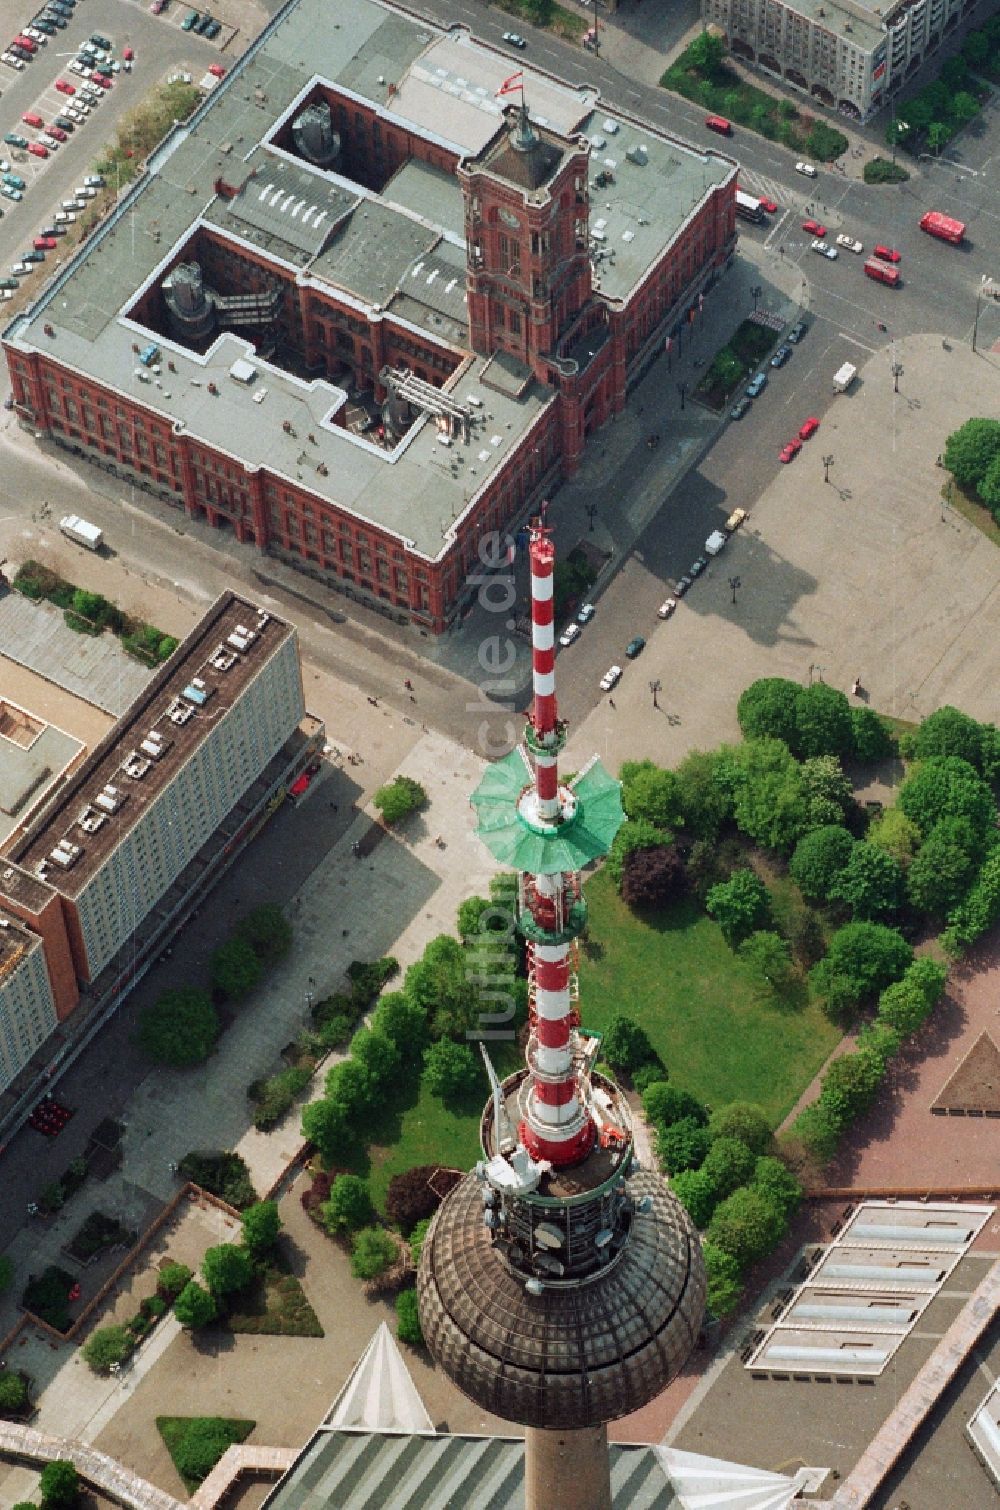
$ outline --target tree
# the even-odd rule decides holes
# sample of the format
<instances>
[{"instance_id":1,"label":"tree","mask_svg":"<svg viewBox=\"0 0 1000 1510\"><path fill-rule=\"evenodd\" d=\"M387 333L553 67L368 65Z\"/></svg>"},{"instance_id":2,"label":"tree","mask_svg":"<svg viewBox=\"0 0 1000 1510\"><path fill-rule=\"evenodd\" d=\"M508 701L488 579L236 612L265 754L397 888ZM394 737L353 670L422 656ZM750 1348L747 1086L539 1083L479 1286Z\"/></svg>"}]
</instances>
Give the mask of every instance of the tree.
<instances>
[{"instance_id":1,"label":"tree","mask_svg":"<svg viewBox=\"0 0 1000 1510\"><path fill-rule=\"evenodd\" d=\"M675 771L676 791L684 827L699 839L714 841L722 825L732 815L732 803L726 788L718 779L720 759L719 752L694 750L687 754Z\"/></svg>"},{"instance_id":2,"label":"tree","mask_svg":"<svg viewBox=\"0 0 1000 1510\"><path fill-rule=\"evenodd\" d=\"M718 1137L711 1145L698 1172L706 1176L718 1198L724 1198L740 1186L748 1182L753 1174L756 1158L752 1150L737 1137Z\"/></svg>"},{"instance_id":3,"label":"tree","mask_svg":"<svg viewBox=\"0 0 1000 1510\"><path fill-rule=\"evenodd\" d=\"M768 930L756 930L740 944L737 952L748 965L763 987L772 992L780 992L790 984L794 971L789 945L778 933Z\"/></svg>"},{"instance_id":4,"label":"tree","mask_svg":"<svg viewBox=\"0 0 1000 1510\"><path fill-rule=\"evenodd\" d=\"M622 899L632 908L660 909L680 894L686 886L686 874L684 864L675 846L662 844L653 847L633 849L624 861L621 889Z\"/></svg>"},{"instance_id":5,"label":"tree","mask_svg":"<svg viewBox=\"0 0 1000 1510\"><path fill-rule=\"evenodd\" d=\"M897 908L902 900L903 874L899 863L882 848L864 841L860 841L854 845L847 862L830 889L830 895L847 903L856 919L870 919Z\"/></svg>"},{"instance_id":6,"label":"tree","mask_svg":"<svg viewBox=\"0 0 1000 1510\"><path fill-rule=\"evenodd\" d=\"M756 1154L764 1154L771 1148L773 1139L770 1122L762 1107L750 1102L733 1102L712 1113L708 1125L713 1141L721 1138L738 1139Z\"/></svg>"},{"instance_id":7,"label":"tree","mask_svg":"<svg viewBox=\"0 0 1000 1510\"><path fill-rule=\"evenodd\" d=\"M950 705L944 705L928 716L921 724L916 734L915 751L918 758L923 759L934 756L958 756L979 771L982 754L982 727L976 720Z\"/></svg>"},{"instance_id":8,"label":"tree","mask_svg":"<svg viewBox=\"0 0 1000 1510\"><path fill-rule=\"evenodd\" d=\"M994 511L994 519L1000 503L1000 454L990 464L980 481L978 491L983 502Z\"/></svg>"},{"instance_id":9,"label":"tree","mask_svg":"<svg viewBox=\"0 0 1000 1510\"><path fill-rule=\"evenodd\" d=\"M162 1265L157 1274L157 1293L164 1298L172 1301L185 1287L193 1277L193 1272L188 1265L174 1261L168 1261Z\"/></svg>"},{"instance_id":10,"label":"tree","mask_svg":"<svg viewBox=\"0 0 1000 1510\"><path fill-rule=\"evenodd\" d=\"M215 1195L237 1209L241 1209L257 1200L248 1165L239 1154L227 1151L220 1152L192 1150L181 1159L179 1167L181 1177Z\"/></svg>"},{"instance_id":11,"label":"tree","mask_svg":"<svg viewBox=\"0 0 1000 1510\"><path fill-rule=\"evenodd\" d=\"M391 1178L385 1200L385 1214L406 1233L410 1232L418 1223L431 1217L444 1197L461 1178L456 1172L443 1169L436 1164L415 1167Z\"/></svg>"},{"instance_id":12,"label":"tree","mask_svg":"<svg viewBox=\"0 0 1000 1510\"><path fill-rule=\"evenodd\" d=\"M927 131L928 139L928 145L938 155L942 147L946 145L952 134L951 130L946 122L932 121Z\"/></svg>"},{"instance_id":13,"label":"tree","mask_svg":"<svg viewBox=\"0 0 1000 1510\"><path fill-rule=\"evenodd\" d=\"M225 1243L208 1248L203 1256L201 1269L209 1291L217 1300L246 1288L253 1277L252 1261L249 1252L235 1244Z\"/></svg>"},{"instance_id":14,"label":"tree","mask_svg":"<svg viewBox=\"0 0 1000 1510\"><path fill-rule=\"evenodd\" d=\"M850 708L850 716L853 744L853 753L860 761L871 762L890 757L896 752L896 745L893 735L885 722L873 709L864 706Z\"/></svg>"},{"instance_id":15,"label":"tree","mask_svg":"<svg viewBox=\"0 0 1000 1510\"><path fill-rule=\"evenodd\" d=\"M132 1336L123 1325L111 1325L95 1330L91 1335L82 1350L84 1359L93 1372L100 1374L108 1374L113 1365L120 1365L132 1352L135 1344Z\"/></svg>"},{"instance_id":16,"label":"tree","mask_svg":"<svg viewBox=\"0 0 1000 1510\"><path fill-rule=\"evenodd\" d=\"M700 1166L710 1147L711 1139L706 1127L693 1117L685 1117L667 1126L659 1128L657 1135L657 1152L663 1168L670 1175Z\"/></svg>"},{"instance_id":17,"label":"tree","mask_svg":"<svg viewBox=\"0 0 1000 1510\"><path fill-rule=\"evenodd\" d=\"M1000 916L1000 849L994 849L981 866L976 882L963 901L949 915L948 926L941 938L942 944L949 954L956 955L992 927Z\"/></svg>"},{"instance_id":18,"label":"tree","mask_svg":"<svg viewBox=\"0 0 1000 1510\"><path fill-rule=\"evenodd\" d=\"M263 978L264 968L260 959L249 942L237 935L228 940L214 952L211 958L210 976L212 987L227 999L238 1001L252 992Z\"/></svg>"},{"instance_id":19,"label":"tree","mask_svg":"<svg viewBox=\"0 0 1000 1510\"><path fill-rule=\"evenodd\" d=\"M353 1037L350 1047L350 1053L354 1061L361 1065L367 1073L372 1086L386 1091L400 1080L403 1061L400 1049L392 1039L373 1029L361 1028Z\"/></svg>"},{"instance_id":20,"label":"tree","mask_svg":"<svg viewBox=\"0 0 1000 1510\"><path fill-rule=\"evenodd\" d=\"M276 1202L272 1200L257 1202L242 1213L242 1243L253 1259L261 1258L272 1250L277 1242L283 1225Z\"/></svg>"},{"instance_id":21,"label":"tree","mask_svg":"<svg viewBox=\"0 0 1000 1510\"><path fill-rule=\"evenodd\" d=\"M701 1244L707 1279L707 1308L710 1316L721 1319L731 1314L737 1307L743 1289L740 1265L730 1254L711 1242L706 1241Z\"/></svg>"},{"instance_id":22,"label":"tree","mask_svg":"<svg viewBox=\"0 0 1000 1510\"><path fill-rule=\"evenodd\" d=\"M407 969L404 981L404 990L407 996L421 1007L430 1026L432 1037L459 1037L476 1025L476 992L468 977L468 960L465 950L457 940L446 935L441 935L429 942L421 958Z\"/></svg>"},{"instance_id":23,"label":"tree","mask_svg":"<svg viewBox=\"0 0 1000 1510\"><path fill-rule=\"evenodd\" d=\"M753 1172L752 1187L761 1191L780 1209L786 1222L794 1215L802 1199L802 1188L797 1178L782 1160L773 1156L757 1157Z\"/></svg>"},{"instance_id":24,"label":"tree","mask_svg":"<svg viewBox=\"0 0 1000 1510\"><path fill-rule=\"evenodd\" d=\"M911 946L894 930L873 922L853 922L840 929L832 938L827 955L810 972L810 986L817 995L836 998L838 1007L859 1003L883 990L890 982L901 977L914 956Z\"/></svg>"},{"instance_id":25,"label":"tree","mask_svg":"<svg viewBox=\"0 0 1000 1510\"><path fill-rule=\"evenodd\" d=\"M484 915L493 915L494 907L488 898L474 895L464 899L458 908L457 919L457 929L460 937L464 942L479 934L482 929Z\"/></svg>"},{"instance_id":26,"label":"tree","mask_svg":"<svg viewBox=\"0 0 1000 1510\"><path fill-rule=\"evenodd\" d=\"M815 902L825 901L849 860L854 844L851 834L840 825L827 825L804 835L796 846L789 865L790 874L807 900Z\"/></svg>"},{"instance_id":27,"label":"tree","mask_svg":"<svg viewBox=\"0 0 1000 1510\"><path fill-rule=\"evenodd\" d=\"M853 752L853 733L850 716L850 704L845 694L821 681L801 690L796 706L796 734L792 749L803 757L827 755L848 756Z\"/></svg>"},{"instance_id":28,"label":"tree","mask_svg":"<svg viewBox=\"0 0 1000 1510\"><path fill-rule=\"evenodd\" d=\"M203 1062L210 1055L220 1031L219 1018L207 994L195 987L185 986L166 992L140 1015L139 1042L154 1061L176 1067L187 1067Z\"/></svg>"},{"instance_id":29,"label":"tree","mask_svg":"<svg viewBox=\"0 0 1000 1510\"><path fill-rule=\"evenodd\" d=\"M942 819L934 825L908 871L906 881L908 894L912 904L922 912L935 916L943 916L956 906L971 886L977 867L977 858L982 849L967 818L954 817Z\"/></svg>"},{"instance_id":30,"label":"tree","mask_svg":"<svg viewBox=\"0 0 1000 1510\"><path fill-rule=\"evenodd\" d=\"M424 1080L431 1094L448 1103L460 1101L474 1093L480 1086L482 1071L481 1063L468 1044L456 1042L450 1039L441 1039L427 1049L424 1056Z\"/></svg>"},{"instance_id":31,"label":"tree","mask_svg":"<svg viewBox=\"0 0 1000 1510\"><path fill-rule=\"evenodd\" d=\"M57 1459L49 1463L42 1469L39 1484L42 1496L42 1510L72 1510L78 1503L81 1487L79 1475L73 1463L68 1460Z\"/></svg>"},{"instance_id":32,"label":"tree","mask_svg":"<svg viewBox=\"0 0 1000 1510\"><path fill-rule=\"evenodd\" d=\"M735 820L741 831L763 846L783 854L789 853L808 826L808 805L801 768L786 746L777 739L747 740L742 746L725 748L720 757L719 776L731 795Z\"/></svg>"},{"instance_id":33,"label":"tree","mask_svg":"<svg viewBox=\"0 0 1000 1510\"><path fill-rule=\"evenodd\" d=\"M355 1278L366 1280L374 1279L386 1271L398 1257L397 1244L390 1234L382 1228L372 1226L364 1228L355 1235L352 1248L351 1271Z\"/></svg>"},{"instance_id":34,"label":"tree","mask_svg":"<svg viewBox=\"0 0 1000 1510\"><path fill-rule=\"evenodd\" d=\"M603 1035L601 1050L603 1058L617 1069L628 1072L656 1059L655 1051L644 1029L631 1018L621 1013L616 1013L611 1019Z\"/></svg>"},{"instance_id":35,"label":"tree","mask_svg":"<svg viewBox=\"0 0 1000 1510\"><path fill-rule=\"evenodd\" d=\"M903 810L927 836L937 822L946 817L968 818L982 853L986 838L994 829L996 817L996 805L990 788L967 761L957 756L942 756L923 759L900 788L898 801Z\"/></svg>"},{"instance_id":36,"label":"tree","mask_svg":"<svg viewBox=\"0 0 1000 1510\"><path fill-rule=\"evenodd\" d=\"M674 1194L684 1207L697 1229L702 1230L708 1225L719 1198L712 1181L703 1168L682 1170L671 1176L670 1186Z\"/></svg>"},{"instance_id":37,"label":"tree","mask_svg":"<svg viewBox=\"0 0 1000 1510\"><path fill-rule=\"evenodd\" d=\"M377 1089L364 1065L353 1059L347 1059L334 1065L327 1074L325 1084L326 1099L340 1107L348 1119L356 1124L372 1110L377 1100Z\"/></svg>"},{"instance_id":38,"label":"tree","mask_svg":"<svg viewBox=\"0 0 1000 1510\"><path fill-rule=\"evenodd\" d=\"M986 69L990 62L992 50L990 40L985 31L976 30L970 32L963 41L961 52L962 57L970 69L978 72Z\"/></svg>"},{"instance_id":39,"label":"tree","mask_svg":"<svg viewBox=\"0 0 1000 1510\"><path fill-rule=\"evenodd\" d=\"M919 848L921 837L919 827L898 807L894 806L887 810L868 827L867 841L883 850L894 858L904 868Z\"/></svg>"},{"instance_id":40,"label":"tree","mask_svg":"<svg viewBox=\"0 0 1000 1510\"><path fill-rule=\"evenodd\" d=\"M926 956L913 959L905 974L904 979L907 984L916 986L923 994L929 1005L933 1008L943 993L948 974L947 967L941 962Z\"/></svg>"},{"instance_id":41,"label":"tree","mask_svg":"<svg viewBox=\"0 0 1000 1510\"><path fill-rule=\"evenodd\" d=\"M722 38L715 33L704 30L688 46L684 59L688 66L696 69L707 78L711 78L718 73L724 56L725 46Z\"/></svg>"},{"instance_id":42,"label":"tree","mask_svg":"<svg viewBox=\"0 0 1000 1510\"><path fill-rule=\"evenodd\" d=\"M341 1103L325 1097L302 1107L301 1129L304 1137L315 1145L323 1159L329 1164L344 1155L354 1144L356 1137L356 1123Z\"/></svg>"},{"instance_id":43,"label":"tree","mask_svg":"<svg viewBox=\"0 0 1000 1510\"><path fill-rule=\"evenodd\" d=\"M248 1422L212 1417L196 1417L189 1420L182 1438L173 1446L172 1455L177 1470L185 1480L198 1483L206 1478L230 1446L240 1443L246 1438Z\"/></svg>"},{"instance_id":44,"label":"tree","mask_svg":"<svg viewBox=\"0 0 1000 1510\"><path fill-rule=\"evenodd\" d=\"M341 1174L334 1179L327 1202L320 1208L325 1230L333 1236L358 1230L370 1223L375 1216L368 1183L357 1175Z\"/></svg>"},{"instance_id":45,"label":"tree","mask_svg":"<svg viewBox=\"0 0 1000 1510\"><path fill-rule=\"evenodd\" d=\"M850 782L844 773L839 758L835 755L821 755L804 760L801 769L804 789L808 807L808 820L811 827L843 823L845 815L853 805L853 795Z\"/></svg>"},{"instance_id":46,"label":"tree","mask_svg":"<svg viewBox=\"0 0 1000 1510\"><path fill-rule=\"evenodd\" d=\"M660 830L671 831L680 823L680 808L677 777L672 771L658 767L650 759L639 762L626 761L621 765L619 774L622 785L622 801L627 817L633 820L644 820Z\"/></svg>"},{"instance_id":47,"label":"tree","mask_svg":"<svg viewBox=\"0 0 1000 1510\"><path fill-rule=\"evenodd\" d=\"M730 1255L743 1270L770 1252L784 1233L787 1223L780 1206L763 1190L752 1187L743 1187L736 1190L717 1207L707 1230L708 1241Z\"/></svg>"},{"instance_id":48,"label":"tree","mask_svg":"<svg viewBox=\"0 0 1000 1510\"><path fill-rule=\"evenodd\" d=\"M871 1106L884 1076L885 1066L880 1056L872 1051L859 1051L842 1055L831 1063L823 1076L820 1100L842 1130Z\"/></svg>"},{"instance_id":49,"label":"tree","mask_svg":"<svg viewBox=\"0 0 1000 1510\"><path fill-rule=\"evenodd\" d=\"M426 803L426 792L422 785L414 779L404 775L399 775L391 782L378 789L373 798L374 805L380 812L385 823L391 826L400 822Z\"/></svg>"},{"instance_id":50,"label":"tree","mask_svg":"<svg viewBox=\"0 0 1000 1510\"><path fill-rule=\"evenodd\" d=\"M665 1128L685 1118L693 1119L700 1127L708 1124L708 1110L690 1093L661 1080L651 1086L642 1095L643 1109L648 1120L654 1127Z\"/></svg>"},{"instance_id":51,"label":"tree","mask_svg":"<svg viewBox=\"0 0 1000 1510\"><path fill-rule=\"evenodd\" d=\"M265 903L252 910L237 926L237 935L249 942L266 967L275 964L288 953L291 948L293 937L292 929L280 907L272 903Z\"/></svg>"},{"instance_id":52,"label":"tree","mask_svg":"<svg viewBox=\"0 0 1000 1510\"><path fill-rule=\"evenodd\" d=\"M1000 454L1000 421L986 418L971 418L948 437L944 452L944 465L963 489L978 492L979 485L991 465Z\"/></svg>"},{"instance_id":53,"label":"tree","mask_svg":"<svg viewBox=\"0 0 1000 1510\"><path fill-rule=\"evenodd\" d=\"M661 846L670 842L670 834L644 819L627 819L619 828L612 843L608 858L608 868L617 886L621 889L627 857L635 850Z\"/></svg>"},{"instance_id":54,"label":"tree","mask_svg":"<svg viewBox=\"0 0 1000 1510\"><path fill-rule=\"evenodd\" d=\"M782 740L790 749L796 741L797 733L796 709L802 690L798 683L779 677L759 678L749 685L740 696L737 707L738 722L745 739L775 738Z\"/></svg>"},{"instance_id":55,"label":"tree","mask_svg":"<svg viewBox=\"0 0 1000 1510\"><path fill-rule=\"evenodd\" d=\"M397 1317L397 1335L401 1341L412 1346L420 1346L424 1344L424 1338L420 1322L418 1302L416 1291L408 1288L397 1295L395 1305Z\"/></svg>"},{"instance_id":56,"label":"tree","mask_svg":"<svg viewBox=\"0 0 1000 1510\"><path fill-rule=\"evenodd\" d=\"M408 1060L419 1062L419 1056L428 1036L427 1016L421 1004L412 1000L404 991L386 993L380 1000L371 1020L372 1030L383 1035L396 1045L404 1057L404 1063Z\"/></svg>"},{"instance_id":57,"label":"tree","mask_svg":"<svg viewBox=\"0 0 1000 1510\"><path fill-rule=\"evenodd\" d=\"M719 923L726 941L734 949L753 932L766 927L771 917L770 901L765 885L751 869L741 869L734 872L729 881L715 885L710 889L706 901L706 910Z\"/></svg>"},{"instance_id":58,"label":"tree","mask_svg":"<svg viewBox=\"0 0 1000 1510\"><path fill-rule=\"evenodd\" d=\"M923 1026L932 1008L919 986L905 978L888 986L879 998L878 1020L883 1021L895 1029L904 1037L912 1036Z\"/></svg>"},{"instance_id":59,"label":"tree","mask_svg":"<svg viewBox=\"0 0 1000 1510\"><path fill-rule=\"evenodd\" d=\"M0 1374L0 1412L20 1412L28 1402L29 1395L28 1386L20 1373L8 1371Z\"/></svg>"},{"instance_id":60,"label":"tree","mask_svg":"<svg viewBox=\"0 0 1000 1510\"><path fill-rule=\"evenodd\" d=\"M804 1108L791 1126L790 1135L801 1143L806 1152L821 1164L827 1163L836 1151L841 1129L839 1124L827 1105L817 1100Z\"/></svg>"}]
</instances>

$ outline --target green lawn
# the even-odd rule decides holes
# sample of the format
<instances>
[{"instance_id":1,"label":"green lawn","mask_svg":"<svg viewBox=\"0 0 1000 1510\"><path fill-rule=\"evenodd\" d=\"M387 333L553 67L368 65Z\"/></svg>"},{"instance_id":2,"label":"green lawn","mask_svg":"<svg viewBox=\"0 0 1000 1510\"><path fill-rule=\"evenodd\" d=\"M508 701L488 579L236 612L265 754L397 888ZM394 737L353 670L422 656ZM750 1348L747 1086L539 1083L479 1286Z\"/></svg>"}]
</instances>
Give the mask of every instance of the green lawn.
<instances>
[{"instance_id":1,"label":"green lawn","mask_svg":"<svg viewBox=\"0 0 1000 1510\"><path fill-rule=\"evenodd\" d=\"M250 1287L239 1296L232 1311L224 1318L222 1325L230 1332L313 1337L324 1337L324 1330L297 1277L291 1272L288 1259L280 1242L265 1270L256 1275Z\"/></svg>"},{"instance_id":2,"label":"green lawn","mask_svg":"<svg viewBox=\"0 0 1000 1510\"><path fill-rule=\"evenodd\" d=\"M777 1126L842 1036L815 1005L787 1006L761 995L750 973L729 949L720 930L693 899L685 901L650 920L637 918L622 902L606 867L586 884L586 895L590 911L589 932L596 945L593 958L581 957L581 1002L584 1027L602 1030L618 1010L633 1016L646 1030L675 1083L717 1107L734 1100L749 1100L761 1104Z\"/></svg>"},{"instance_id":3,"label":"green lawn","mask_svg":"<svg viewBox=\"0 0 1000 1510\"><path fill-rule=\"evenodd\" d=\"M178 1472L189 1492L193 1493L214 1465L222 1457L228 1446L244 1442L257 1424L253 1420L234 1418L160 1417L156 1418L156 1425Z\"/></svg>"},{"instance_id":4,"label":"green lawn","mask_svg":"<svg viewBox=\"0 0 1000 1510\"><path fill-rule=\"evenodd\" d=\"M435 1164L466 1170L471 1169L480 1157L479 1128L482 1111L489 1094L489 1084L484 1068L481 1090L459 1107L449 1108L427 1091L422 1079L397 1101L393 1108L378 1117L365 1165L356 1170L369 1178L373 1202L382 1211L390 1178L415 1166ZM524 1062L514 1043L487 1044L497 1074L502 1078Z\"/></svg>"}]
</instances>

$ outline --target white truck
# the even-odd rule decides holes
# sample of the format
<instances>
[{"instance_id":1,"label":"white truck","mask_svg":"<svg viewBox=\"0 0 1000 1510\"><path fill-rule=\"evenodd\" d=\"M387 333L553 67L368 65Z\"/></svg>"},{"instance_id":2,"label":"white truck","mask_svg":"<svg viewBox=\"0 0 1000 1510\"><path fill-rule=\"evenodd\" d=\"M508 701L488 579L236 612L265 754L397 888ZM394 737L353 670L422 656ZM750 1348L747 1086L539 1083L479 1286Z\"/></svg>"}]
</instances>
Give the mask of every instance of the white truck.
<instances>
[{"instance_id":1,"label":"white truck","mask_svg":"<svg viewBox=\"0 0 1000 1510\"><path fill-rule=\"evenodd\" d=\"M857 367L850 363L844 363L833 376L833 388L836 393L843 393L849 389L857 374Z\"/></svg>"},{"instance_id":2,"label":"white truck","mask_svg":"<svg viewBox=\"0 0 1000 1510\"><path fill-rule=\"evenodd\" d=\"M728 537L723 531L715 530L710 535L705 542L704 548L706 553L711 556L715 556L719 554L725 546Z\"/></svg>"},{"instance_id":3,"label":"white truck","mask_svg":"<svg viewBox=\"0 0 1000 1510\"><path fill-rule=\"evenodd\" d=\"M70 514L61 518L59 525L61 532L75 542L93 551L98 550L103 542L103 533L102 529L79 516Z\"/></svg>"}]
</instances>

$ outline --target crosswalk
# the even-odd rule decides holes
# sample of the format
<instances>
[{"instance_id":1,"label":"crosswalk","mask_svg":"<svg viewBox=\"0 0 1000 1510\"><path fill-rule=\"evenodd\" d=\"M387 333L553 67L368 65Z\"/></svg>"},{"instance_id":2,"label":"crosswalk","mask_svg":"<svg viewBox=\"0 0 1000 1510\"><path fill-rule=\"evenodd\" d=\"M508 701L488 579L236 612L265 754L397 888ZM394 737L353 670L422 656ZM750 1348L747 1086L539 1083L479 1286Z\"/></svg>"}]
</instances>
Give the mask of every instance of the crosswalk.
<instances>
[{"instance_id":1,"label":"crosswalk","mask_svg":"<svg viewBox=\"0 0 1000 1510\"><path fill-rule=\"evenodd\" d=\"M739 183L744 192L775 201L784 209L788 196L788 186L741 165L739 175Z\"/></svg>"}]
</instances>

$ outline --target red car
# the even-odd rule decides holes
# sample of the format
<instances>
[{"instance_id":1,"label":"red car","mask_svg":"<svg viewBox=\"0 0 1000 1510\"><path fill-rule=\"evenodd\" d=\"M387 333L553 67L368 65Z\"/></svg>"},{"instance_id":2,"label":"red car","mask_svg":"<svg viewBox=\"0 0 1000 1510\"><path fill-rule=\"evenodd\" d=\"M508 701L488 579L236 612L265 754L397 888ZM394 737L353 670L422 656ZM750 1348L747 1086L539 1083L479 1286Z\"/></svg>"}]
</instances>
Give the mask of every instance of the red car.
<instances>
[{"instance_id":1,"label":"red car","mask_svg":"<svg viewBox=\"0 0 1000 1510\"><path fill-rule=\"evenodd\" d=\"M225 75L227 70L223 65L216 63L209 66L208 72L217 78L222 79Z\"/></svg>"},{"instance_id":2,"label":"red car","mask_svg":"<svg viewBox=\"0 0 1000 1510\"><path fill-rule=\"evenodd\" d=\"M899 251L880 244L874 247L873 255L885 261L893 263L898 263L901 259L901 255Z\"/></svg>"},{"instance_id":3,"label":"red car","mask_svg":"<svg viewBox=\"0 0 1000 1510\"><path fill-rule=\"evenodd\" d=\"M94 72L93 77L93 82L103 88L107 90L112 87L112 78L98 72Z\"/></svg>"},{"instance_id":4,"label":"red car","mask_svg":"<svg viewBox=\"0 0 1000 1510\"><path fill-rule=\"evenodd\" d=\"M34 40L23 35L18 35L14 40L15 44L21 47L26 51L33 54L37 51L37 44Z\"/></svg>"},{"instance_id":5,"label":"red car","mask_svg":"<svg viewBox=\"0 0 1000 1510\"><path fill-rule=\"evenodd\" d=\"M22 114L22 121L32 127L38 129L44 128L44 121L42 117L35 112L29 111Z\"/></svg>"},{"instance_id":6,"label":"red car","mask_svg":"<svg viewBox=\"0 0 1000 1510\"><path fill-rule=\"evenodd\" d=\"M809 417L800 428L799 433L799 440L805 441L811 438L816 432L820 425L819 419L815 417Z\"/></svg>"},{"instance_id":7,"label":"red car","mask_svg":"<svg viewBox=\"0 0 1000 1510\"><path fill-rule=\"evenodd\" d=\"M158 15L164 10L167 0L152 0L150 7L151 14Z\"/></svg>"},{"instance_id":8,"label":"red car","mask_svg":"<svg viewBox=\"0 0 1000 1510\"><path fill-rule=\"evenodd\" d=\"M778 212L778 204L771 199L762 197L759 201L763 210L769 214L774 214Z\"/></svg>"},{"instance_id":9,"label":"red car","mask_svg":"<svg viewBox=\"0 0 1000 1510\"><path fill-rule=\"evenodd\" d=\"M27 149L28 152L40 158L47 158L49 154L49 150L44 146L37 142L29 142Z\"/></svg>"},{"instance_id":10,"label":"red car","mask_svg":"<svg viewBox=\"0 0 1000 1510\"><path fill-rule=\"evenodd\" d=\"M802 223L802 229L809 234L820 239L824 238L827 234L826 227L814 219L808 219Z\"/></svg>"},{"instance_id":11,"label":"red car","mask_svg":"<svg viewBox=\"0 0 1000 1510\"><path fill-rule=\"evenodd\" d=\"M76 91L75 86L63 79L60 79L55 82L55 89L61 93L68 96L75 95Z\"/></svg>"},{"instance_id":12,"label":"red car","mask_svg":"<svg viewBox=\"0 0 1000 1510\"><path fill-rule=\"evenodd\" d=\"M781 451L779 457L779 461L784 464L790 463L802 448L802 443L800 439L794 437Z\"/></svg>"},{"instance_id":13,"label":"red car","mask_svg":"<svg viewBox=\"0 0 1000 1510\"><path fill-rule=\"evenodd\" d=\"M58 246L57 239L53 236L40 236L33 239L33 246L35 250L45 251L46 250L54 249Z\"/></svg>"},{"instance_id":14,"label":"red car","mask_svg":"<svg viewBox=\"0 0 1000 1510\"><path fill-rule=\"evenodd\" d=\"M53 138L61 143L66 141L68 138L66 131L55 125L48 126L48 134Z\"/></svg>"}]
</instances>

